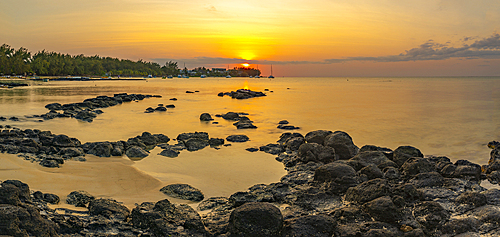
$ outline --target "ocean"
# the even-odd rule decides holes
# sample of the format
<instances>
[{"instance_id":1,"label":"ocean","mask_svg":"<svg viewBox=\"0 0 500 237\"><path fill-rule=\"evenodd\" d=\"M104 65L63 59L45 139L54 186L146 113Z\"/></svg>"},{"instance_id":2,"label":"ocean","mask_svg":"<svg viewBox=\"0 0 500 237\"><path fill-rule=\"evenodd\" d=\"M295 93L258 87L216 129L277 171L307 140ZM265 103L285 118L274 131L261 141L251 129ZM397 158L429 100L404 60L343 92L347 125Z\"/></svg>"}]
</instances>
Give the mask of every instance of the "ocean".
<instances>
[{"instance_id":1,"label":"ocean","mask_svg":"<svg viewBox=\"0 0 500 237\"><path fill-rule=\"evenodd\" d=\"M250 141L216 149L208 148L196 152L182 151L176 159L159 156L160 148L154 148L148 157L140 160L131 160L126 157L99 158L88 155L86 162L68 161L60 169L48 168L22 160L15 155L0 154L0 180L18 179L29 184L31 189L58 194L64 196L75 190L85 190L99 197L112 197L129 205L146 201L157 201L167 197L158 191L162 186L173 183L187 183L202 190L206 197L227 196L237 191L243 191L255 184L276 182L286 173L282 164L274 160L275 156L262 152L249 152L245 150L276 142L283 132L298 132L304 135L310 131L319 130L343 131L349 134L357 146L374 145L395 149L399 146L410 145L420 149L424 155L446 156L453 161L464 159L480 164L487 164L490 150L486 145L489 141L500 140L500 77L386 78L382 77L370 78L313 78L288 77L282 78L211 78L165 79L155 78L137 81L89 81L71 82L67 81L29 82L31 86L0 90L0 117L19 117L20 121L0 121L0 125L9 125L22 129L40 129L77 138L82 142L113 141L125 140L140 135L146 131L153 134L162 133L173 139L180 133L193 132L207 132L211 138L225 138L230 135L246 134ZM102 109L104 113L95 118L92 123L84 122L71 118L58 118L42 122L28 116L44 114L49 111L43 107L50 103L74 103L101 95L112 96L117 93L134 93L159 95L163 98L152 98ZM236 129L232 122L214 116L228 112L247 113L258 129ZM216 96L220 92L228 92L243 88L265 92L267 96L242 100ZM169 109L165 112L143 113L149 106L154 108L159 104L174 104L175 108ZM301 129L291 131L277 129L280 120L286 120ZM218 124L199 121L201 113L210 113Z\"/></svg>"}]
</instances>

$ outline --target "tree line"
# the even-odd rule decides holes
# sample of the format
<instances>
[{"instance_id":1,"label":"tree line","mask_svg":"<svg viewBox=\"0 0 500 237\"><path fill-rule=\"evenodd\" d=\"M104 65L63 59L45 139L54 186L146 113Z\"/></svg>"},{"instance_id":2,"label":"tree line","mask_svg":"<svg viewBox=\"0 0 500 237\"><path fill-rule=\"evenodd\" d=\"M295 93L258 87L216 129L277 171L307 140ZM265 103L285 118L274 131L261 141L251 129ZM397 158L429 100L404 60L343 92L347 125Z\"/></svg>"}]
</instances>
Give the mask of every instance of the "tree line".
<instances>
[{"instance_id":1,"label":"tree line","mask_svg":"<svg viewBox=\"0 0 500 237\"><path fill-rule=\"evenodd\" d=\"M49 76L65 76L69 75L82 76L148 76L177 75L180 71L176 62L167 62L162 66L157 63L140 60L135 62L130 60L107 57L93 56L75 55L63 54L54 52L40 51L32 55L27 49L22 47L16 50L9 45L3 44L0 48L0 75L26 75Z\"/></svg>"},{"instance_id":2,"label":"tree line","mask_svg":"<svg viewBox=\"0 0 500 237\"><path fill-rule=\"evenodd\" d=\"M132 76L152 76L156 77L169 75L176 76L182 74L188 76L199 76L203 75L212 76L225 76L230 75L234 77L240 77L257 76L261 74L260 70L252 68L246 68L242 67L221 71L217 70L213 71L204 67L199 67L189 71L185 66L181 71L176 62L169 61L162 66L157 63L140 60L135 62L130 60L107 57L93 56L75 55L63 54L55 52L40 51L32 55L26 48L22 47L16 50L7 44L3 44L0 48L0 76L5 75L55 76L66 76L70 75L79 76L123 76L127 77Z\"/></svg>"}]
</instances>

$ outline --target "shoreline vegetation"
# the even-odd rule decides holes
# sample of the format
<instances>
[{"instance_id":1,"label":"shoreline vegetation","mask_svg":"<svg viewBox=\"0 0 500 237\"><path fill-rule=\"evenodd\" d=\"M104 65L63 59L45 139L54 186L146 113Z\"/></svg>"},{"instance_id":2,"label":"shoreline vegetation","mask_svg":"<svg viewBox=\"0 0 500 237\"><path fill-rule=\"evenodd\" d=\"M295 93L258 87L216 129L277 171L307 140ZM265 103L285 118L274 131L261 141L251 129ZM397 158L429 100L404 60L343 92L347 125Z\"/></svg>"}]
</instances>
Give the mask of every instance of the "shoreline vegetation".
<instances>
[{"instance_id":1,"label":"shoreline vegetation","mask_svg":"<svg viewBox=\"0 0 500 237\"><path fill-rule=\"evenodd\" d=\"M113 198L97 198L85 190L76 190L63 197L30 189L22 180L2 180L0 187L0 219L6 225L0 225L0 233L15 236L267 236L273 237L298 236L443 236L472 235L495 236L500 235L500 189L481 187L481 181L496 184L500 181L500 143L494 141L487 144L491 150L489 164L481 165L460 159L454 163L447 157L425 156L417 147L401 146L393 149L372 145L356 146L352 137L344 131L315 130L306 133L290 132L282 133L277 141L245 152L264 152L275 155L275 159L283 164L287 173L277 182L269 184L256 184L244 191L237 192L227 197L205 197L202 190L183 183L168 185L157 191L168 196L191 201L188 204L174 204L166 198L157 202L142 202L131 209ZM23 130L2 124L0 135L0 150L51 169L58 169L68 160L85 161L85 153L99 157L126 156L133 160L147 158L149 151L157 146L163 149L164 156L174 158L183 150L194 152L209 147L224 147L226 142L246 142L249 138L243 135L233 135L226 138L210 138L206 132L182 133L177 136L175 145L167 144L171 139L164 135L145 132L126 141L81 143L78 139L59 134L32 129ZM51 119L61 116L75 116L80 112L91 113L122 102L139 101L149 96L121 93L112 97L100 96L78 103L63 105L57 103L45 105L50 112L40 118ZM249 118L232 112L220 116L225 119L249 123ZM210 113L202 113L199 121L211 121ZM74 207L65 208L58 206L61 200ZM239 90L235 93L248 92Z\"/></svg>"},{"instance_id":2,"label":"shoreline vegetation","mask_svg":"<svg viewBox=\"0 0 500 237\"><path fill-rule=\"evenodd\" d=\"M55 52L48 52L44 50L32 54L28 49L22 47L17 50L6 44L0 45L0 76L8 77L19 75L23 77L51 76L56 77L68 77L68 75L80 77L99 77L103 78L116 77L187 77L191 76L196 77L204 77L208 76L217 77L224 77L228 76L235 77L261 76L261 70L247 67L236 67L232 69L218 68L209 69L204 67L200 67L189 70L185 66L182 70L178 65L178 62L167 61L163 66L154 62L148 62L141 60L135 62L130 60L107 57L101 57L97 55L92 56L63 54Z\"/></svg>"}]
</instances>

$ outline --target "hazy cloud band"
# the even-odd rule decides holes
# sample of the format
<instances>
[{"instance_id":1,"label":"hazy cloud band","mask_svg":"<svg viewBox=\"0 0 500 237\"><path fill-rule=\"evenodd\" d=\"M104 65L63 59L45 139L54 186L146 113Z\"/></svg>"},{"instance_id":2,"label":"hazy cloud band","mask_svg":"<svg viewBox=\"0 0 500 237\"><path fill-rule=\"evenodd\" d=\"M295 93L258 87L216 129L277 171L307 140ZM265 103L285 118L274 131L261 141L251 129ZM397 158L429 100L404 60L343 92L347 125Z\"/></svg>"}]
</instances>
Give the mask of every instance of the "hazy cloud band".
<instances>
[{"instance_id":1,"label":"hazy cloud band","mask_svg":"<svg viewBox=\"0 0 500 237\"><path fill-rule=\"evenodd\" d=\"M418 47L406 51L398 55L392 55L373 57L351 57L326 59L322 61L280 61L258 60L247 60L235 58L207 57L199 57L188 59L170 59L158 58L153 60L162 62L169 61L175 61L182 63L202 65L240 64L238 63L247 62L253 64L262 64L266 65L270 64L281 65L306 64L328 64L341 63L353 61L390 62L420 61L429 60L444 60L454 58L477 59L496 59L500 58L500 34L496 33L491 36L475 41L471 44L465 44L461 47L449 47L445 44L440 44L430 40ZM464 37L464 42L470 41L470 38Z\"/></svg>"}]
</instances>

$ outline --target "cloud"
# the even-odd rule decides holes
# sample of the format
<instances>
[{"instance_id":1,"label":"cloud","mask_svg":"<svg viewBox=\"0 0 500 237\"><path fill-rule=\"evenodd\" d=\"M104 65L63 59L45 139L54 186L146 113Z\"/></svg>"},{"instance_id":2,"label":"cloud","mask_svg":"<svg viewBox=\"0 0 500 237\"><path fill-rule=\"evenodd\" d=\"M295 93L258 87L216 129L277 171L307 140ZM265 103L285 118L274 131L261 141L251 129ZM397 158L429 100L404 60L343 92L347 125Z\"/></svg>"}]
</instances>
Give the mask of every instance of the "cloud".
<instances>
[{"instance_id":1,"label":"cloud","mask_svg":"<svg viewBox=\"0 0 500 237\"><path fill-rule=\"evenodd\" d=\"M500 58L500 34L496 33L489 37L476 41L469 45L464 45L461 47L449 47L448 44L440 44L430 40L416 48L413 48L398 55L393 55L374 57L350 57L338 59L326 59L325 62L335 63L351 61L362 61L385 62L423 61L426 60L444 60L454 58L479 59L489 59ZM470 40L470 38L466 37L464 41Z\"/></svg>"},{"instance_id":2,"label":"cloud","mask_svg":"<svg viewBox=\"0 0 500 237\"><path fill-rule=\"evenodd\" d=\"M500 59L500 34L495 33L489 37L477 40L470 44L465 44L461 47L450 47L448 42L444 44L437 43L431 39L417 47L408 50L398 55L391 55L372 57L351 57L326 59L322 61L281 61L259 60L247 60L236 58L208 57L198 57L187 59L172 59L158 58L153 60L158 62L175 61L182 63L200 65L208 65L237 64L247 62L253 64L260 64L267 65L271 64L280 65L309 64L328 64L343 63L353 61L382 62L396 62L417 61L440 60L445 60L454 58L461 59ZM464 37L462 41L469 42L474 38L468 37Z\"/></svg>"}]
</instances>

